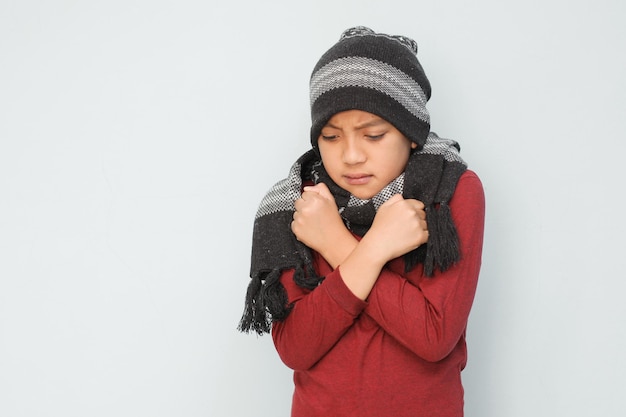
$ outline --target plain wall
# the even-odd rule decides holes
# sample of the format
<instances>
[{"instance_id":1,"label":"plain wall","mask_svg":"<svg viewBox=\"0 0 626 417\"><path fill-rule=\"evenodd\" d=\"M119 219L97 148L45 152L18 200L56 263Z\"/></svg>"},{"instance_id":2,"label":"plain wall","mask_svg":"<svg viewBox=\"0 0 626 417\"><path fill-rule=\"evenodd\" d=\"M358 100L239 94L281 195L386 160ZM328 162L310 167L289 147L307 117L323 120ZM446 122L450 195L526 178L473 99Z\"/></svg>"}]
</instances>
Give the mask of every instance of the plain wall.
<instances>
[{"instance_id":1,"label":"plain wall","mask_svg":"<svg viewBox=\"0 0 626 417\"><path fill-rule=\"evenodd\" d=\"M289 1L0 1L0 416L288 416L292 390L291 373L279 360L269 338L236 333L248 277L252 224L257 205L268 187L286 175L292 162L308 147L308 77L317 59L349 26L366 25L378 31L411 36L419 42L419 57L434 87L430 106L434 132L460 141L463 156L483 180L488 204L482 275L468 328L469 362L464 374L467 416L494 417L625 415L624 385L626 330L623 194L626 121L626 3L620 0L526 1L316 1L305 4Z\"/></svg>"}]
</instances>

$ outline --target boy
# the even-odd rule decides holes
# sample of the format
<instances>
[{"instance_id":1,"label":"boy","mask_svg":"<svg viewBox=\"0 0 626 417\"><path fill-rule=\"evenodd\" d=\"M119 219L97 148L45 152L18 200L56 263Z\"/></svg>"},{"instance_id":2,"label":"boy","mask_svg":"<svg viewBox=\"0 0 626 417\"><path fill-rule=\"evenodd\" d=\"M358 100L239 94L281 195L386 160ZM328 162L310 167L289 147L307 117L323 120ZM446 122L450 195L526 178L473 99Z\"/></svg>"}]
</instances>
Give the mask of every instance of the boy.
<instances>
[{"instance_id":1,"label":"boy","mask_svg":"<svg viewBox=\"0 0 626 417\"><path fill-rule=\"evenodd\" d=\"M346 30L339 41L322 56L311 76L312 149L295 162L287 178L273 186L261 203L254 225L251 276L240 331L270 332L283 362L295 371L292 416L463 416L463 391L460 374L466 363L465 330L480 270L484 217L484 195L480 181L459 156L457 143L432 134L426 103L430 96L430 85L416 56L417 44L407 37L383 35L361 26Z\"/></svg>"}]
</instances>

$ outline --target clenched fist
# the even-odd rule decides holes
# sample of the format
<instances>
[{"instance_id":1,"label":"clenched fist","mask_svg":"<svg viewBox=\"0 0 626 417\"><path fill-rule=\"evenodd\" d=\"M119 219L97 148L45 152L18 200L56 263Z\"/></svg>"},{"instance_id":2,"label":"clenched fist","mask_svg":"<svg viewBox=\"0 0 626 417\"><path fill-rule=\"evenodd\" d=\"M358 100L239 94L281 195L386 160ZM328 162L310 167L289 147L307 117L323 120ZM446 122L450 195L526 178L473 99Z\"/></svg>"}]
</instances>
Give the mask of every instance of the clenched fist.
<instances>
[{"instance_id":1,"label":"clenched fist","mask_svg":"<svg viewBox=\"0 0 626 417\"><path fill-rule=\"evenodd\" d=\"M382 205L377 212L372 225L366 236L369 244L377 248L377 252L388 261L401 256L415 249L428 241L428 226L426 220L425 206L421 201L413 199L405 199L398 194L393 196Z\"/></svg>"},{"instance_id":2,"label":"clenched fist","mask_svg":"<svg viewBox=\"0 0 626 417\"><path fill-rule=\"evenodd\" d=\"M310 186L304 187L302 195L295 203L295 210L292 223L291 228L297 239L309 247L323 254L336 240L338 234L343 234L348 232L338 212L338 209L333 196L325 184L321 183L314 186Z\"/></svg>"}]
</instances>

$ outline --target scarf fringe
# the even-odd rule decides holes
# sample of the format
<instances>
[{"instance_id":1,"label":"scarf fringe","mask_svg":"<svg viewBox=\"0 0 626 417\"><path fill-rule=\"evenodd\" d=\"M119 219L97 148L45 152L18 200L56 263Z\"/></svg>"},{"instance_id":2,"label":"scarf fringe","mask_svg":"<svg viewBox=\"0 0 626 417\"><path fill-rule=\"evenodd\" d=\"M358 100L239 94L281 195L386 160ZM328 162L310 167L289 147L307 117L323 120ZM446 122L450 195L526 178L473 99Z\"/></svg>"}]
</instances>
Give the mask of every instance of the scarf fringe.
<instances>
[{"instance_id":1,"label":"scarf fringe","mask_svg":"<svg viewBox=\"0 0 626 417\"><path fill-rule=\"evenodd\" d=\"M275 269L266 274L263 279L259 276L253 277L250 282L247 291L244 312L238 326L238 330L245 333L255 332L259 335L270 332L272 320L284 320L290 312L292 307L288 303L288 298L285 290L279 279L281 274L281 270Z\"/></svg>"},{"instance_id":2,"label":"scarf fringe","mask_svg":"<svg viewBox=\"0 0 626 417\"><path fill-rule=\"evenodd\" d=\"M325 277L319 277L316 273L312 265L307 263L304 268L297 268L294 273L294 280L297 285L303 288L307 289L312 290L318 286L322 281Z\"/></svg>"},{"instance_id":3,"label":"scarf fringe","mask_svg":"<svg viewBox=\"0 0 626 417\"><path fill-rule=\"evenodd\" d=\"M424 263L426 255L426 251L427 245L425 244L410 252L404 255L404 259L405 267L404 269L405 273L409 273L418 263Z\"/></svg>"},{"instance_id":4,"label":"scarf fringe","mask_svg":"<svg viewBox=\"0 0 626 417\"><path fill-rule=\"evenodd\" d=\"M253 331L260 335L271 332L271 321L281 321L285 319L293 308L289 303L286 291L280 280L282 270L274 269L266 274L262 279L260 275L251 279L247 291L244 311L237 330L246 333ZM303 267L295 267L293 279L298 286L311 290L315 288L323 281L324 277L319 277L311 264L307 264Z\"/></svg>"},{"instance_id":5,"label":"scarf fringe","mask_svg":"<svg viewBox=\"0 0 626 417\"><path fill-rule=\"evenodd\" d=\"M424 272L426 276L432 276L436 268L443 272L460 260L459 242L457 231L452 218L449 206L445 202L441 202L437 208L433 205L426 207L427 222L430 230L428 242L426 246L426 254L424 262Z\"/></svg>"}]
</instances>

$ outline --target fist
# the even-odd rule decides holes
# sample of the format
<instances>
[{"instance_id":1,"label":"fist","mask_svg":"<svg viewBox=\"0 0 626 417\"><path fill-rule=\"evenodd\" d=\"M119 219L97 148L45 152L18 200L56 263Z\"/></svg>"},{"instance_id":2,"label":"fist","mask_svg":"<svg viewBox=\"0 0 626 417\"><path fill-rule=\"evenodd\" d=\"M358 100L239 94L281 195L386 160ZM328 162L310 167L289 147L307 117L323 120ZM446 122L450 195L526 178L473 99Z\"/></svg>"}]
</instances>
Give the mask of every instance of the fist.
<instances>
[{"instance_id":1,"label":"fist","mask_svg":"<svg viewBox=\"0 0 626 417\"><path fill-rule=\"evenodd\" d=\"M428 241L428 226L426 220L425 206L421 201L413 199L404 199L401 195L397 194L381 205L376 215L372 226L366 235L371 244L373 242L388 261L403 255L415 249Z\"/></svg>"},{"instance_id":2,"label":"fist","mask_svg":"<svg viewBox=\"0 0 626 417\"><path fill-rule=\"evenodd\" d=\"M291 228L297 239L309 247L321 253L328 245L332 244L333 237L345 227L338 212L337 206L333 196L325 184L321 183L314 186L310 186L304 187L302 197L295 202L295 210L291 224Z\"/></svg>"}]
</instances>

